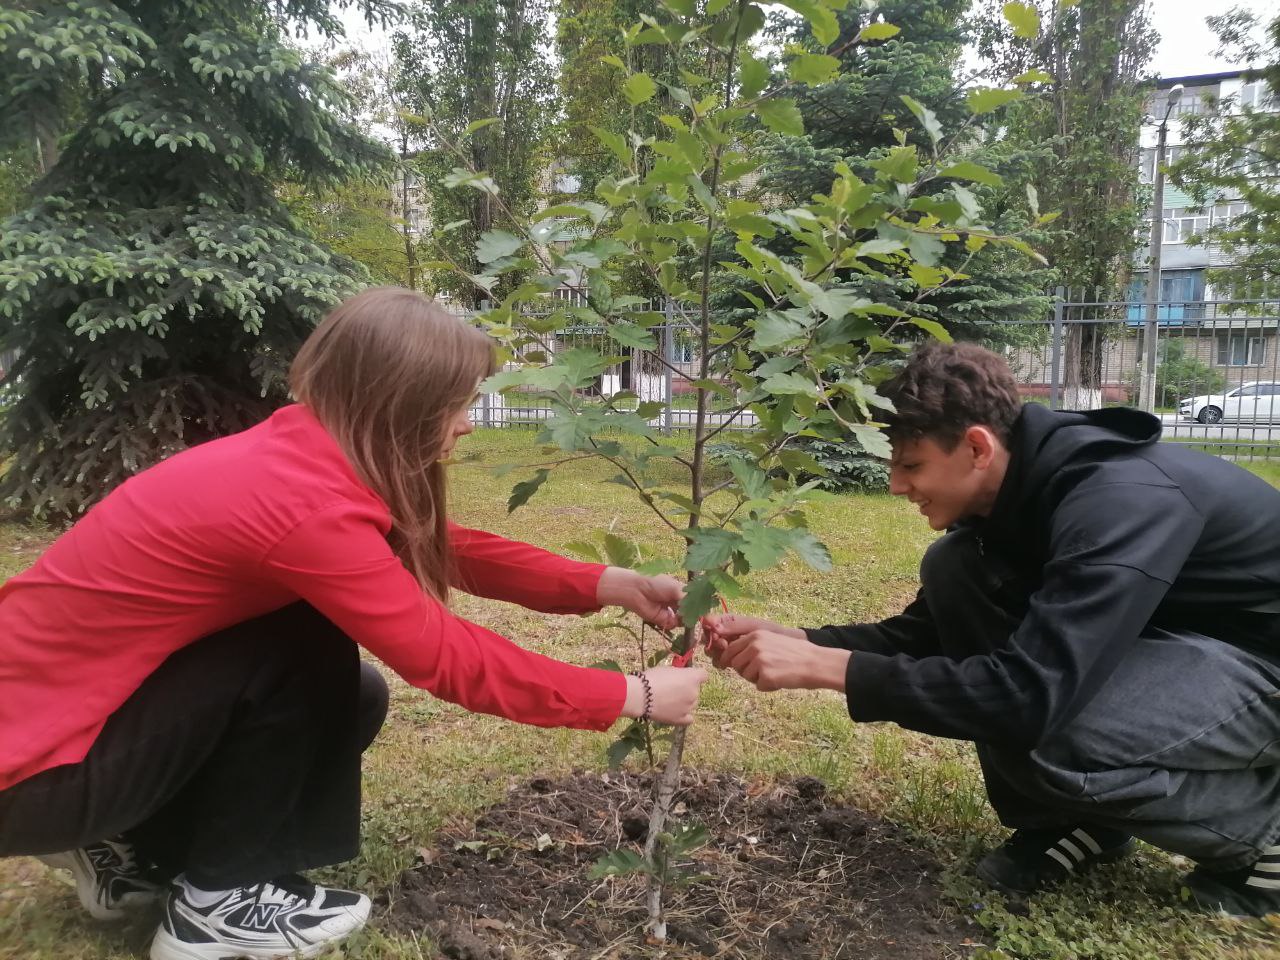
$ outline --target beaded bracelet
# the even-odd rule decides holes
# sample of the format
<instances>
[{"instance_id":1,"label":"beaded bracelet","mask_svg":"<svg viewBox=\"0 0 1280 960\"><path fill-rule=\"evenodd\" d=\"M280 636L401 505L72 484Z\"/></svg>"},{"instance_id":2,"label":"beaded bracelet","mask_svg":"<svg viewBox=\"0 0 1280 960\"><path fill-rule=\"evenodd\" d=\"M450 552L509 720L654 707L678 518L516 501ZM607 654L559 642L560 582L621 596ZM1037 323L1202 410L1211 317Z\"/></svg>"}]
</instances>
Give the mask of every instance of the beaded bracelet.
<instances>
[{"instance_id":1,"label":"beaded bracelet","mask_svg":"<svg viewBox=\"0 0 1280 960\"><path fill-rule=\"evenodd\" d=\"M639 719L642 721L650 721L652 713L653 697L650 679L641 671L637 671L633 674L641 681L644 694L644 707L642 715Z\"/></svg>"}]
</instances>

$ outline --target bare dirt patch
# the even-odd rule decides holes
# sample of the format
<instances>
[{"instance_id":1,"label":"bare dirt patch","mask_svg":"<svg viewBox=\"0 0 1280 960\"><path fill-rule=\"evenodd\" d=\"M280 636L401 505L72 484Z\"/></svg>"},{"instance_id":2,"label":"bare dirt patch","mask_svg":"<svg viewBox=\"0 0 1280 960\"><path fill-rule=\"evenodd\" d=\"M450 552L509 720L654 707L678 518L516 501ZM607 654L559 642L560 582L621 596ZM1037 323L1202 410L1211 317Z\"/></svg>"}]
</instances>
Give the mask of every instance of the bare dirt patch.
<instances>
[{"instance_id":1,"label":"bare dirt patch","mask_svg":"<svg viewBox=\"0 0 1280 960\"><path fill-rule=\"evenodd\" d=\"M681 820L699 822L710 832L710 841L693 855L693 870L704 877L675 893L664 957L784 958L795 960L924 960L971 955L980 931L947 909L938 887L938 865L926 854L910 846L894 826L851 807L830 801L820 780L745 781L735 775L686 772L676 808ZM635 878L590 881L588 869L603 854L620 846L638 850L646 828L650 779L646 774L577 774L558 780L539 778L522 783L473 823L443 831L434 849L421 851L422 863L405 872L395 893L381 897L385 924L397 932L427 933L454 960L543 957L555 960L619 960L657 952L643 942L642 880Z\"/></svg>"}]
</instances>

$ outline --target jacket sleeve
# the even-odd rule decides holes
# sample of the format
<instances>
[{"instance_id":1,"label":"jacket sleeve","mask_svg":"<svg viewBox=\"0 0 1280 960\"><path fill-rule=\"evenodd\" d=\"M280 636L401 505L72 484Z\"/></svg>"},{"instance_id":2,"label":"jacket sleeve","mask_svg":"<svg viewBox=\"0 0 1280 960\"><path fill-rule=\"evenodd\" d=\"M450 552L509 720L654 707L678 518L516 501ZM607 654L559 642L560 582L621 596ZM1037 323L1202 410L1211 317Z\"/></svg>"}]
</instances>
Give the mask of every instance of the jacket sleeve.
<instances>
[{"instance_id":1,"label":"jacket sleeve","mask_svg":"<svg viewBox=\"0 0 1280 960\"><path fill-rule=\"evenodd\" d=\"M900 653L916 658L941 654L933 619L922 593L918 594L902 613L876 623L865 623L842 626L827 625L820 628L804 628L808 639L817 645L859 652L867 652L890 656Z\"/></svg>"},{"instance_id":2,"label":"jacket sleeve","mask_svg":"<svg viewBox=\"0 0 1280 960\"><path fill-rule=\"evenodd\" d=\"M528 651L502 637L452 614L447 608L424 593L384 539L375 517L348 502L311 515L271 548L262 561L263 574L308 602L362 647L387 664L409 683L470 710L539 726L562 726L604 730L618 718L625 699L626 678L615 672L574 666Z\"/></svg>"},{"instance_id":3,"label":"jacket sleeve","mask_svg":"<svg viewBox=\"0 0 1280 960\"><path fill-rule=\"evenodd\" d=\"M455 566L454 586L472 595L515 603L533 610L550 613L590 613L600 609L597 597L598 581L607 567L603 564L579 562L531 545L449 523L449 535Z\"/></svg>"},{"instance_id":4,"label":"jacket sleeve","mask_svg":"<svg viewBox=\"0 0 1280 960\"><path fill-rule=\"evenodd\" d=\"M1200 537L1204 520L1177 487L1134 483L1079 485L1056 509L1051 526L1050 558L1044 569L1041 587L1031 596L1028 613L1005 646L993 653L961 659L855 652L848 667L846 689L850 716L859 721L889 720L934 735L973 740L1030 750L1081 710L1145 628Z\"/></svg>"}]
</instances>

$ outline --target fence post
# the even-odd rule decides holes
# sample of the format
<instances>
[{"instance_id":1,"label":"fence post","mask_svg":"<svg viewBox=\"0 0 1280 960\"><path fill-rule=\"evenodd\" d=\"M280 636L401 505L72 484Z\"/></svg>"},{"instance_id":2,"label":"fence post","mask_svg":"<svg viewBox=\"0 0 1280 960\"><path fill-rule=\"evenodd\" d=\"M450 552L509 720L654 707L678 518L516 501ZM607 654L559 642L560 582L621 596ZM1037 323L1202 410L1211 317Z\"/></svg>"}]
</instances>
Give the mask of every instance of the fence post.
<instances>
[{"instance_id":1,"label":"fence post","mask_svg":"<svg viewBox=\"0 0 1280 960\"><path fill-rule=\"evenodd\" d=\"M492 409L492 394L486 392L481 394L481 407L480 418L482 426L487 427L494 427ZM480 303L480 311L487 311L490 307L490 301L485 300ZM471 319L475 318L474 311Z\"/></svg>"},{"instance_id":2,"label":"fence post","mask_svg":"<svg viewBox=\"0 0 1280 960\"><path fill-rule=\"evenodd\" d=\"M1050 374L1050 409L1060 409L1061 369L1063 334L1063 315L1064 309L1063 290L1060 286L1055 292L1054 309L1052 325Z\"/></svg>"},{"instance_id":3,"label":"fence post","mask_svg":"<svg viewBox=\"0 0 1280 960\"><path fill-rule=\"evenodd\" d=\"M674 304L670 297L664 299L664 318L661 349L664 362L663 370L664 380L664 405L662 433L671 435L673 420L673 382L671 365L674 361L673 334Z\"/></svg>"}]
</instances>

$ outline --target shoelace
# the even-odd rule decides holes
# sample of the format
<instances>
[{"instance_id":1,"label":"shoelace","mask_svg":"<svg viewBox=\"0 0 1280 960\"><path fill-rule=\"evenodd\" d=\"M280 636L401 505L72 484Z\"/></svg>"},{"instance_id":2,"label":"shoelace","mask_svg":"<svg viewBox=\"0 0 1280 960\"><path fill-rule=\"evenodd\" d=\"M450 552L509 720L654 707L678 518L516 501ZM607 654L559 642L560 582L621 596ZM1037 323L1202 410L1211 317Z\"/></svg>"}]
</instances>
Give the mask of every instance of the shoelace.
<instances>
[{"instance_id":1,"label":"shoelace","mask_svg":"<svg viewBox=\"0 0 1280 960\"><path fill-rule=\"evenodd\" d=\"M255 891L252 899L255 904L259 904L266 893L268 887L273 887L301 900L305 903L309 903L314 897L316 889L315 885L299 874L289 874L267 881L263 881L255 885Z\"/></svg>"}]
</instances>

